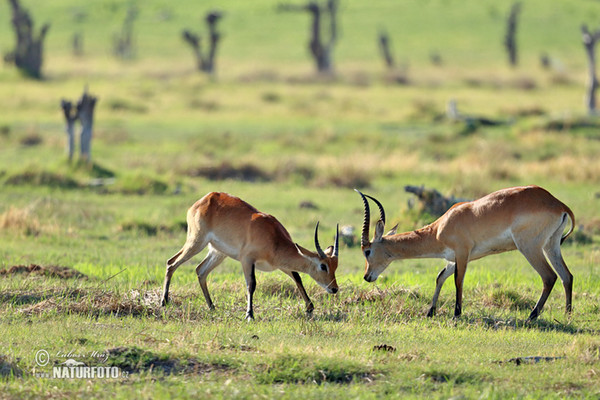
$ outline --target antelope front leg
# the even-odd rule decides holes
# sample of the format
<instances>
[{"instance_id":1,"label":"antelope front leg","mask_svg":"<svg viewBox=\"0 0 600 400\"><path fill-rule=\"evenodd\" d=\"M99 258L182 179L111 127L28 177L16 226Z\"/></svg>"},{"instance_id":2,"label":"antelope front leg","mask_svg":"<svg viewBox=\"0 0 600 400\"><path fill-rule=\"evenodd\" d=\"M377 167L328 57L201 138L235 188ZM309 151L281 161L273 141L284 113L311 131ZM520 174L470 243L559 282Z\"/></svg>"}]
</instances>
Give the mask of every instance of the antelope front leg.
<instances>
[{"instance_id":1,"label":"antelope front leg","mask_svg":"<svg viewBox=\"0 0 600 400\"><path fill-rule=\"evenodd\" d=\"M427 314L427 317L432 317L435 315L436 307L440 292L445 281L450 276L455 273L455 263L448 263L447 266L440 271L436 279L436 286L435 291L433 297L431 306Z\"/></svg>"},{"instance_id":2,"label":"antelope front leg","mask_svg":"<svg viewBox=\"0 0 600 400\"><path fill-rule=\"evenodd\" d=\"M255 269L255 265L253 261L249 262L243 263L243 268L246 282L247 286L247 310L245 319L249 321L254 320L253 309L253 295L256 288Z\"/></svg>"},{"instance_id":3,"label":"antelope front leg","mask_svg":"<svg viewBox=\"0 0 600 400\"><path fill-rule=\"evenodd\" d=\"M286 272L295 282L302 298L303 298L306 304L306 313L310 315L313 311L314 310L314 306L312 302L308 296L304 287L300 276L297 272L294 271L290 273Z\"/></svg>"},{"instance_id":4,"label":"antelope front leg","mask_svg":"<svg viewBox=\"0 0 600 400\"><path fill-rule=\"evenodd\" d=\"M462 314L462 305L463 289L463 285L464 277L466 272L468 257L465 257L460 259L457 257L455 272L456 299L454 317L457 318Z\"/></svg>"}]
</instances>

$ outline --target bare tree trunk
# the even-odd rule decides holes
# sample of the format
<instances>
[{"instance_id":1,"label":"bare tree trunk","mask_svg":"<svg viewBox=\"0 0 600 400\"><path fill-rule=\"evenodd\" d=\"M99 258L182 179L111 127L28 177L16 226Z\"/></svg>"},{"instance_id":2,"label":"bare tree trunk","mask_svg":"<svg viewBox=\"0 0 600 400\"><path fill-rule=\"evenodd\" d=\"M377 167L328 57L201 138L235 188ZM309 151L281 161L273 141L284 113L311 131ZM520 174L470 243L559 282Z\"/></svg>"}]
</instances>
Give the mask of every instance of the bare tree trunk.
<instances>
[{"instance_id":1,"label":"bare tree trunk","mask_svg":"<svg viewBox=\"0 0 600 400\"><path fill-rule=\"evenodd\" d=\"M72 39L72 47L73 55L77 57L82 57L84 52L83 51L83 34L80 32L78 32L73 34Z\"/></svg>"},{"instance_id":2,"label":"bare tree trunk","mask_svg":"<svg viewBox=\"0 0 600 400\"><path fill-rule=\"evenodd\" d=\"M12 9L12 24L17 37L17 42L13 57L16 66L27 75L37 79L41 79L41 69L43 62L43 42L50 26L49 24L44 24L41 29L39 34L36 39L33 30L33 22L28 11L21 7L19 0L8 0Z\"/></svg>"},{"instance_id":3,"label":"bare tree trunk","mask_svg":"<svg viewBox=\"0 0 600 400\"><path fill-rule=\"evenodd\" d=\"M220 35L216 29L216 25L218 21L222 16L221 12L214 11L207 14L206 19L209 28L210 42L209 52L207 57L205 61L203 71L204 71L210 74L214 74L214 62L216 53L217 45L220 39Z\"/></svg>"},{"instance_id":4,"label":"bare tree trunk","mask_svg":"<svg viewBox=\"0 0 600 400\"><path fill-rule=\"evenodd\" d=\"M68 160L71 162L74 154L75 140L74 130L76 121L79 117L77 108L73 106L72 102L63 99L61 102L61 106L63 110L66 121L67 147Z\"/></svg>"},{"instance_id":5,"label":"bare tree trunk","mask_svg":"<svg viewBox=\"0 0 600 400\"><path fill-rule=\"evenodd\" d=\"M596 73L595 50L596 41L600 38L600 29L590 33L586 25L581 26L583 43L586 53L588 59L589 75L586 99L586 105L589 114L594 114L596 109L596 101L595 92L599 85Z\"/></svg>"},{"instance_id":6,"label":"bare tree trunk","mask_svg":"<svg viewBox=\"0 0 600 400\"><path fill-rule=\"evenodd\" d=\"M214 74L215 59L217 47L221 35L217 32L216 25L218 21L222 16L222 13L218 11L212 11L207 14L205 18L208 26L210 40L208 53L204 56L201 46L201 37L197 35L189 30L184 30L182 35L184 40L192 47L195 55L198 69L209 74Z\"/></svg>"},{"instance_id":7,"label":"bare tree trunk","mask_svg":"<svg viewBox=\"0 0 600 400\"><path fill-rule=\"evenodd\" d=\"M130 6L129 8L120 33L114 36L113 48L113 52L115 56L124 60L134 58L133 26L133 24L138 15L138 9L134 6Z\"/></svg>"},{"instance_id":8,"label":"bare tree trunk","mask_svg":"<svg viewBox=\"0 0 600 400\"><path fill-rule=\"evenodd\" d=\"M390 50L389 43L389 37L386 31L381 31L379 35L379 43L381 52L385 62L388 69L392 69L396 66Z\"/></svg>"},{"instance_id":9,"label":"bare tree trunk","mask_svg":"<svg viewBox=\"0 0 600 400\"><path fill-rule=\"evenodd\" d=\"M97 98L88 94L86 90L77 104L77 109L82 128L80 136L80 159L89 164L91 161L91 145L93 129L93 114Z\"/></svg>"},{"instance_id":10,"label":"bare tree trunk","mask_svg":"<svg viewBox=\"0 0 600 400\"><path fill-rule=\"evenodd\" d=\"M308 11L312 17L309 43L308 47L319 73L329 74L333 72L333 49L337 40L337 15L339 0L327 0L325 5L321 6L315 1L311 1L304 6L287 5L280 5L279 9L283 11ZM322 19L326 14L329 18L329 39L324 43L322 36Z\"/></svg>"},{"instance_id":11,"label":"bare tree trunk","mask_svg":"<svg viewBox=\"0 0 600 400\"><path fill-rule=\"evenodd\" d=\"M507 19L507 27L504 42L509 58L509 63L512 67L516 66L518 62L517 55L516 34L517 24L517 19L521 10L521 2L515 2L512 6L509 15Z\"/></svg>"}]
</instances>

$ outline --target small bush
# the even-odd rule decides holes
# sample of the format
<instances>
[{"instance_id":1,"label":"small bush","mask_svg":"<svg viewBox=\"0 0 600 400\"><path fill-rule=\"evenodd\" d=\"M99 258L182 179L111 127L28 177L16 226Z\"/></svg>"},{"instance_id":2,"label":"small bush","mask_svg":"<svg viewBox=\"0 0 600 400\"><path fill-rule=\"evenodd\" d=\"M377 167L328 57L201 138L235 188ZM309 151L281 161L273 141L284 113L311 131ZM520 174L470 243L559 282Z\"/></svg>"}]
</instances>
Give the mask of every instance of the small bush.
<instances>
[{"instance_id":1,"label":"small bush","mask_svg":"<svg viewBox=\"0 0 600 400\"><path fill-rule=\"evenodd\" d=\"M32 133L20 139L19 142L22 146L30 147L40 145L43 141L41 136L40 136L36 133Z\"/></svg>"},{"instance_id":2,"label":"small bush","mask_svg":"<svg viewBox=\"0 0 600 400\"><path fill-rule=\"evenodd\" d=\"M5 355L0 355L0 379L6 380L12 377L23 377L23 370L19 367L17 362L10 357Z\"/></svg>"}]
</instances>

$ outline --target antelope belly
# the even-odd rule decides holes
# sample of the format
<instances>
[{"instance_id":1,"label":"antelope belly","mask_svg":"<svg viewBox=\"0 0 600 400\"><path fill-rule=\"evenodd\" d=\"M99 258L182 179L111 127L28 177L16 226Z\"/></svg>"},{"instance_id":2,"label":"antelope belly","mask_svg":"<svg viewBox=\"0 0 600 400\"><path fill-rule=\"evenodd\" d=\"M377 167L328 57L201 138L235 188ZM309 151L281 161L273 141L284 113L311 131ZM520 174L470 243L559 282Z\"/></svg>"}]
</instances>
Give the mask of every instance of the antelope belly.
<instances>
[{"instance_id":1,"label":"antelope belly","mask_svg":"<svg viewBox=\"0 0 600 400\"><path fill-rule=\"evenodd\" d=\"M506 230L499 235L492 238L482 240L477 242L471 251L470 259L477 259L489 255L515 250L516 246L513 239L511 230Z\"/></svg>"}]
</instances>

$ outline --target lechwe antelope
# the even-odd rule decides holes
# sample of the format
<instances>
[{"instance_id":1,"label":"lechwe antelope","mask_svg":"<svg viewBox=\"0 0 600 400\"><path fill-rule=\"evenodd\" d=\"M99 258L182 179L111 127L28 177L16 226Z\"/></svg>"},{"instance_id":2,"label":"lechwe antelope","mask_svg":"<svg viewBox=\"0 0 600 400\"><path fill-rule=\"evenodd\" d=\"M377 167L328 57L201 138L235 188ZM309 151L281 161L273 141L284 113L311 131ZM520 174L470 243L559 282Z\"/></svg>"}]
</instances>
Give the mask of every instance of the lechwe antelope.
<instances>
[{"instance_id":1,"label":"lechwe antelope","mask_svg":"<svg viewBox=\"0 0 600 400\"><path fill-rule=\"evenodd\" d=\"M385 214L383 206L374 198L356 191L361 195L365 210L361 242L361 247L366 260L365 281L374 282L392 261L401 259L422 258L441 258L447 260L447 265L438 273L432 304L426 316L434 315L439 294L446 279L455 273L456 299L454 316L460 316L462 309L462 296L463 282L468 262L490 255L518 249L539 274L543 282L543 292L527 320L533 320L539 315L558 277L548 263L548 259L562 280L566 298L566 313L571 312L573 278L561 255L560 245L573 231L575 220L572 211L543 188L536 186L526 186L500 190L474 201L456 204L436 221L429 225L412 232L395 234L396 226L384 236ZM373 241L369 241L370 210L366 196L379 206L380 218L376 225ZM569 231L563 236L568 217L572 221Z\"/></svg>"},{"instance_id":2,"label":"lechwe antelope","mask_svg":"<svg viewBox=\"0 0 600 400\"><path fill-rule=\"evenodd\" d=\"M289 233L275 217L261 212L249 204L238 198L225 193L212 192L206 195L189 208L187 215L187 239L182 249L167 261L162 300L163 305L167 305L170 281L175 270L182 264L208 246L209 250L203 261L197 266L196 271L200 285L209 308L214 308L206 283L207 275L228 256L241 262L247 286L247 319L253 319L253 294L256 288L255 269L269 272L278 269L290 276L295 282L302 297L306 304L307 313L313 312L314 307L305 290L299 272L308 274L330 293L335 294L338 290L335 274L338 264L338 235L336 231L335 245L323 251L318 242L318 222L316 226L314 239L317 252L314 253L294 243Z\"/></svg>"}]
</instances>

